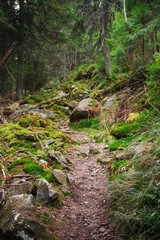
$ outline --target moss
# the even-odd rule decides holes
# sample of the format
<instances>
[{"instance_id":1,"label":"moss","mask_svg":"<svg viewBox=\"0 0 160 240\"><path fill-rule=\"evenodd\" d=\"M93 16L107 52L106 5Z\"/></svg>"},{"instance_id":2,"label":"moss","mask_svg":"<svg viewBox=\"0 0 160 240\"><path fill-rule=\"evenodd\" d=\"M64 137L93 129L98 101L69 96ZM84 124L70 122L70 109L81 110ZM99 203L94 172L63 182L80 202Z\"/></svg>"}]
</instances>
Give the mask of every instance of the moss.
<instances>
[{"instance_id":1,"label":"moss","mask_svg":"<svg viewBox=\"0 0 160 240\"><path fill-rule=\"evenodd\" d=\"M38 175L39 174L43 174L44 171L42 166L39 165L35 163L29 163L25 165L23 169L24 171L25 172L29 174L34 174Z\"/></svg>"},{"instance_id":2,"label":"moss","mask_svg":"<svg viewBox=\"0 0 160 240\"><path fill-rule=\"evenodd\" d=\"M116 124L115 126L111 128L110 133L115 137L119 139L119 138L123 138L128 136L132 134L140 131L140 127L139 123L134 122L134 123L127 124L124 122L122 123Z\"/></svg>"},{"instance_id":3,"label":"moss","mask_svg":"<svg viewBox=\"0 0 160 240\"><path fill-rule=\"evenodd\" d=\"M28 114L20 118L19 123L20 126L26 128L31 127L35 127L50 128L56 128L53 124L53 122L49 119L45 119L35 115L31 114Z\"/></svg>"},{"instance_id":4,"label":"moss","mask_svg":"<svg viewBox=\"0 0 160 240\"><path fill-rule=\"evenodd\" d=\"M11 165L6 167L9 169L9 170L15 166L17 165L21 165L25 163L30 163L33 161L30 159L20 159L16 160L10 164Z\"/></svg>"},{"instance_id":5,"label":"moss","mask_svg":"<svg viewBox=\"0 0 160 240\"><path fill-rule=\"evenodd\" d=\"M80 128L85 128L98 129L99 127L99 119L97 118L91 118L89 119L83 119L78 122L74 123L69 123L69 126L75 129L76 130L78 130Z\"/></svg>"},{"instance_id":6,"label":"moss","mask_svg":"<svg viewBox=\"0 0 160 240\"><path fill-rule=\"evenodd\" d=\"M55 185L57 185L57 183L53 177L52 178L52 174L50 170L46 170L42 175L48 182L51 182Z\"/></svg>"}]
</instances>

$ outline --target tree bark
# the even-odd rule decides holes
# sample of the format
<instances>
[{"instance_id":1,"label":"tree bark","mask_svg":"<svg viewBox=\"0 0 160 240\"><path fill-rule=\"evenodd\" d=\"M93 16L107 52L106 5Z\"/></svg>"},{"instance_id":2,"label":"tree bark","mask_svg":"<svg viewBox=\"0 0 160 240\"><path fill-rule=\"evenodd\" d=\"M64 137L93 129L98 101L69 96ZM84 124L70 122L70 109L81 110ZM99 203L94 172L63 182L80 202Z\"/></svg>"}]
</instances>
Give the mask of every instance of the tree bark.
<instances>
[{"instance_id":1,"label":"tree bark","mask_svg":"<svg viewBox=\"0 0 160 240\"><path fill-rule=\"evenodd\" d=\"M102 21L103 27L103 48L104 56L105 68L105 72L108 78L110 75L111 68L110 61L109 50L107 45L106 43L106 39L108 36L108 23L109 7L107 3L104 7L104 12Z\"/></svg>"},{"instance_id":2,"label":"tree bark","mask_svg":"<svg viewBox=\"0 0 160 240\"><path fill-rule=\"evenodd\" d=\"M75 59L74 63L75 61L74 67L75 73L77 69L77 46L75 49Z\"/></svg>"},{"instance_id":3,"label":"tree bark","mask_svg":"<svg viewBox=\"0 0 160 240\"><path fill-rule=\"evenodd\" d=\"M143 35L142 46L142 59L144 65L145 62L145 39Z\"/></svg>"},{"instance_id":4,"label":"tree bark","mask_svg":"<svg viewBox=\"0 0 160 240\"><path fill-rule=\"evenodd\" d=\"M127 22L127 18L126 7L126 2L127 1L123 0L124 12L125 21Z\"/></svg>"},{"instance_id":5,"label":"tree bark","mask_svg":"<svg viewBox=\"0 0 160 240\"><path fill-rule=\"evenodd\" d=\"M18 0L19 4L19 24L18 41L19 44L18 49L18 74L16 90L16 96L18 100L21 99L23 90L23 68L22 70L23 62L23 49L24 33L24 0Z\"/></svg>"},{"instance_id":6,"label":"tree bark","mask_svg":"<svg viewBox=\"0 0 160 240\"><path fill-rule=\"evenodd\" d=\"M66 53L64 48L63 59L63 65L64 63L63 68L63 81L66 82Z\"/></svg>"},{"instance_id":7,"label":"tree bark","mask_svg":"<svg viewBox=\"0 0 160 240\"><path fill-rule=\"evenodd\" d=\"M156 50L159 54L159 51L158 40L157 29L155 29L155 34L156 46Z\"/></svg>"}]
</instances>

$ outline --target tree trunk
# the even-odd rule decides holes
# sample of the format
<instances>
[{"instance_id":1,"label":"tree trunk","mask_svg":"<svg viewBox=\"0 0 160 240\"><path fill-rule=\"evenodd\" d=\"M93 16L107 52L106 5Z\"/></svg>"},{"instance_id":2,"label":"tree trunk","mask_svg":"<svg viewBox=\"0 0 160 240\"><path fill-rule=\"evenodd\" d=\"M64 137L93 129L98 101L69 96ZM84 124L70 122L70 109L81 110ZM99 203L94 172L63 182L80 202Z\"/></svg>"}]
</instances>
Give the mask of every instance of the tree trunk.
<instances>
[{"instance_id":1,"label":"tree trunk","mask_svg":"<svg viewBox=\"0 0 160 240\"><path fill-rule=\"evenodd\" d=\"M77 69L77 46L75 49L75 59L74 63L75 61L74 67L75 73Z\"/></svg>"},{"instance_id":2,"label":"tree trunk","mask_svg":"<svg viewBox=\"0 0 160 240\"><path fill-rule=\"evenodd\" d=\"M66 53L64 48L63 59L63 65L64 63L63 68L63 81L66 82Z\"/></svg>"},{"instance_id":3,"label":"tree trunk","mask_svg":"<svg viewBox=\"0 0 160 240\"><path fill-rule=\"evenodd\" d=\"M1 94L3 98L5 94L5 84L6 74L6 70L4 66L3 68L1 68L0 78L1 82ZM2 42L2 54L1 58L2 60L5 55L7 50L6 41L7 40L6 37L6 31L7 30L3 29ZM6 13L7 9L6 1L3 0L2 3L2 5L4 13Z\"/></svg>"},{"instance_id":4,"label":"tree trunk","mask_svg":"<svg viewBox=\"0 0 160 240\"><path fill-rule=\"evenodd\" d=\"M21 99L22 98L23 86L23 68L22 70L23 62L23 49L24 33L24 0L19 0L19 8L20 6L19 13L19 24L18 41L18 74L16 90L16 95L17 99Z\"/></svg>"},{"instance_id":5,"label":"tree trunk","mask_svg":"<svg viewBox=\"0 0 160 240\"><path fill-rule=\"evenodd\" d=\"M127 1L123 0L124 12L125 20L127 23L127 19L126 6L126 2Z\"/></svg>"},{"instance_id":6,"label":"tree trunk","mask_svg":"<svg viewBox=\"0 0 160 240\"><path fill-rule=\"evenodd\" d=\"M107 3L104 7L104 13L102 21L103 27L103 48L104 56L105 68L105 72L108 78L110 76L110 72L111 68L110 61L109 50L106 43L106 39L108 36L108 23L109 7Z\"/></svg>"},{"instance_id":7,"label":"tree trunk","mask_svg":"<svg viewBox=\"0 0 160 240\"><path fill-rule=\"evenodd\" d=\"M145 62L145 39L143 35L142 46L142 59L144 65Z\"/></svg>"},{"instance_id":8,"label":"tree trunk","mask_svg":"<svg viewBox=\"0 0 160 240\"><path fill-rule=\"evenodd\" d=\"M157 29L155 29L155 34L156 46L156 50L159 54L159 51L158 40Z\"/></svg>"},{"instance_id":9,"label":"tree trunk","mask_svg":"<svg viewBox=\"0 0 160 240\"><path fill-rule=\"evenodd\" d=\"M154 32L152 32L150 36L151 40L152 51L152 55L154 55L155 51L155 45L154 36Z\"/></svg>"}]
</instances>

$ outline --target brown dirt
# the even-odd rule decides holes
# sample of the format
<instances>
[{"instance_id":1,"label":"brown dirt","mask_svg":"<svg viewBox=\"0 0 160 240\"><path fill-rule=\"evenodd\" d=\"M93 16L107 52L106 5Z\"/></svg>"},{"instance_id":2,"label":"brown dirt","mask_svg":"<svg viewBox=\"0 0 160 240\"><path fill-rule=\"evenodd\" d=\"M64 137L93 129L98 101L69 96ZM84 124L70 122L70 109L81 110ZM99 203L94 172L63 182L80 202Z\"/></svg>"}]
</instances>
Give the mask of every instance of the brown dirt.
<instances>
[{"instance_id":1,"label":"brown dirt","mask_svg":"<svg viewBox=\"0 0 160 240\"><path fill-rule=\"evenodd\" d=\"M81 145L68 149L68 152L66 156L72 163L71 169L73 175L74 181L71 185L71 190L73 194L73 198L71 197L65 197L64 203L64 207L57 211L56 218L56 223L54 227L54 232L60 240L68 240L72 239L81 240L96 240L100 239L102 240L111 239L110 236L109 222L106 219L105 213L107 212L106 195L106 188L107 176L106 167L97 164L97 159L102 158L107 154L104 148L104 144L100 144L96 143L92 140L88 139L84 134L77 132L71 131L71 136L78 140L79 140L83 143ZM97 148L101 153L94 155L89 154L89 150L90 146ZM86 157L78 157L78 155L81 151L87 155Z\"/></svg>"}]
</instances>

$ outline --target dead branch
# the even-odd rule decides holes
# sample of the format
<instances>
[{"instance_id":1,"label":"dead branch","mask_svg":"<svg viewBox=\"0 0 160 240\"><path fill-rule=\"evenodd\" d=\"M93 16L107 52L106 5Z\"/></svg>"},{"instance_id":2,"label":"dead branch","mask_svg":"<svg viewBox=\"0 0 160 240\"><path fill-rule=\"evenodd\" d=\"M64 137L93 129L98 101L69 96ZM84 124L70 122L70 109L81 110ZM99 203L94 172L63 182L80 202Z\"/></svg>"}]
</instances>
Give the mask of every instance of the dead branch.
<instances>
[{"instance_id":1,"label":"dead branch","mask_svg":"<svg viewBox=\"0 0 160 240\"><path fill-rule=\"evenodd\" d=\"M5 164L6 165L10 165L4 158L0 153L0 157L2 160L4 165Z\"/></svg>"},{"instance_id":2,"label":"dead branch","mask_svg":"<svg viewBox=\"0 0 160 240\"><path fill-rule=\"evenodd\" d=\"M10 72L7 66L5 65L4 65L8 73L12 79L16 82L16 80Z\"/></svg>"},{"instance_id":3,"label":"dead branch","mask_svg":"<svg viewBox=\"0 0 160 240\"><path fill-rule=\"evenodd\" d=\"M0 64L0 67L3 67L6 61L7 61L14 49L17 44L16 40L14 43L13 41L13 43L9 49L6 53L2 60Z\"/></svg>"}]
</instances>

